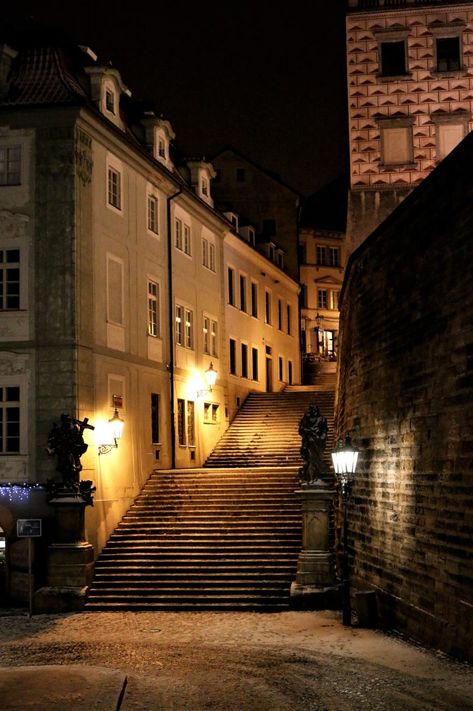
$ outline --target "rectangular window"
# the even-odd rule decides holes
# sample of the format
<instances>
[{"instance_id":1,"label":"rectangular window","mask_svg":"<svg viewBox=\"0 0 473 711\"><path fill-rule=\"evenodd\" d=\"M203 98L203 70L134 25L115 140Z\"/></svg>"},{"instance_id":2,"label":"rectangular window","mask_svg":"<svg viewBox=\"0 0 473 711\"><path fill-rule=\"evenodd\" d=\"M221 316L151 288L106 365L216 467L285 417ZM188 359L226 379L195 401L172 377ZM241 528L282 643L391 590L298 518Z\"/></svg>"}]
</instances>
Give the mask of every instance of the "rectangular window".
<instances>
[{"instance_id":1,"label":"rectangular window","mask_svg":"<svg viewBox=\"0 0 473 711\"><path fill-rule=\"evenodd\" d=\"M381 132L382 161L383 165L398 165L407 164L412 162L412 128L409 126L389 127L382 127Z\"/></svg>"},{"instance_id":2,"label":"rectangular window","mask_svg":"<svg viewBox=\"0 0 473 711\"><path fill-rule=\"evenodd\" d=\"M461 69L461 58L460 37L456 36L452 37L440 37L436 38L436 51L437 63L436 70L439 72L446 72L457 71Z\"/></svg>"},{"instance_id":3,"label":"rectangular window","mask_svg":"<svg viewBox=\"0 0 473 711\"><path fill-rule=\"evenodd\" d=\"M339 298L340 292L337 290L333 291L332 292L332 309L337 310L339 309Z\"/></svg>"},{"instance_id":4,"label":"rectangular window","mask_svg":"<svg viewBox=\"0 0 473 711\"><path fill-rule=\"evenodd\" d=\"M20 249L7 249L5 250L0 250L0 310L18 310L20 307Z\"/></svg>"},{"instance_id":5,"label":"rectangular window","mask_svg":"<svg viewBox=\"0 0 473 711\"><path fill-rule=\"evenodd\" d=\"M271 294L267 291L265 291L265 323L267 324L271 324Z\"/></svg>"},{"instance_id":6,"label":"rectangular window","mask_svg":"<svg viewBox=\"0 0 473 711\"><path fill-rule=\"evenodd\" d=\"M123 262L108 255L107 264L107 293L108 297L107 310L107 318L109 322L119 325L123 325L124 320L123 315Z\"/></svg>"},{"instance_id":7,"label":"rectangular window","mask_svg":"<svg viewBox=\"0 0 473 711\"><path fill-rule=\"evenodd\" d=\"M193 312L189 309L185 309L185 328L184 332L185 338L185 347L193 350Z\"/></svg>"},{"instance_id":8,"label":"rectangular window","mask_svg":"<svg viewBox=\"0 0 473 711\"><path fill-rule=\"evenodd\" d=\"M189 225L185 224L184 225L184 238L183 249L185 253L186 254L190 256L192 252L191 247L191 229Z\"/></svg>"},{"instance_id":9,"label":"rectangular window","mask_svg":"<svg viewBox=\"0 0 473 711\"><path fill-rule=\"evenodd\" d=\"M291 385L293 384L293 364L291 360L288 360L288 384Z\"/></svg>"},{"instance_id":10,"label":"rectangular window","mask_svg":"<svg viewBox=\"0 0 473 711\"><path fill-rule=\"evenodd\" d=\"M121 175L115 168L109 167L108 170L108 204L121 211Z\"/></svg>"},{"instance_id":11,"label":"rectangular window","mask_svg":"<svg viewBox=\"0 0 473 711\"><path fill-rule=\"evenodd\" d=\"M317 245L316 250L316 262L318 266L325 266L327 262L327 258L326 247L322 245Z\"/></svg>"},{"instance_id":12,"label":"rectangular window","mask_svg":"<svg viewBox=\"0 0 473 711\"><path fill-rule=\"evenodd\" d=\"M300 301L301 307L307 307L308 303L308 292L307 285L302 283L301 288L300 297Z\"/></svg>"},{"instance_id":13,"label":"rectangular window","mask_svg":"<svg viewBox=\"0 0 473 711\"><path fill-rule=\"evenodd\" d=\"M201 189L202 193L204 196L208 196L209 194L209 190L208 181L207 179L203 177L201 181Z\"/></svg>"},{"instance_id":14,"label":"rectangular window","mask_svg":"<svg viewBox=\"0 0 473 711\"><path fill-rule=\"evenodd\" d=\"M178 409L177 413L178 437L178 442L180 446L186 446L186 438L185 415L185 400L178 398L177 403Z\"/></svg>"},{"instance_id":15,"label":"rectangular window","mask_svg":"<svg viewBox=\"0 0 473 711\"><path fill-rule=\"evenodd\" d=\"M106 110L113 114L115 113L115 105L114 96L113 92L109 89L106 89L105 98L105 102Z\"/></svg>"},{"instance_id":16,"label":"rectangular window","mask_svg":"<svg viewBox=\"0 0 473 711\"><path fill-rule=\"evenodd\" d=\"M159 286L155 281L148 280L148 335L158 337L160 334L160 299Z\"/></svg>"},{"instance_id":17,"label":"rectangular window","mask_svg":"<svg viewBox=\"0 0 473 711\"><path fill-rule=\"evenodd\" d=\"M278 315L278 329L281 330L282 330L282 324L283 320L282 311L282 303L281 299L278 298L278 307L277 311Z\"/></svg>"},{"instance_id":18,"label":"rectangular window","mask_svg":"<svg viewBox=\"0 0 473 711\"><path fill-rule=\"evenodd\" d=\"M203 321L203 350L205 354L210 354L210 319L204 316Z\"/></svg>"},{"instance_id":19,"label":"rectangular window","mask_svg":"<svg viewBox=\"0 0 473 711\"><path fill-rule=\"evenodd\" d=\"M256 318L258 317L258 287L257 283L253 282L251 284L251 315Z\"/></svg>"},{"instance_id":20,"label":"rectangular window","mask_svg":"<svg viewBox=\"0 0 473 711\"><path fill-rule=\"evenodd\" d=\"M338 267L339 265L339 248L337 247L329 247L328 250L328 265Z\"/></svg>"},{"instance_id":21,"label":"rectangular window","mask_svg":"<svg viewBox=\"0 0 473 711\"><path fill-rule=\"evenodd\" d=\"M239 280L240 284L240 310L246 313L247 309L247 281L246 276L240 274Z\"/></svg>"},{"instance_id":22,"label":"rectangular window","mask_svg":"<svg viewBox=\"0 0 473 711\"><path fill-rule=\"evenodd\" d=\"M195 446L195 403L192 401L187 401L187 444L192 447Z\"/></svg>"},{"instance_id":23,"label":"rectangular window","mask_svg":"<svg viewBox=\"0 0 473 711\"><path fill-rule=\"evenodd\" d=\"M400 76L406 74L406 49L405 40L398 41L382 42L380 45L380 72L382 76Z\"/></svg>"},{"instance_id":24,"label":"rectangular window","mask_svg":"<svg viewBox=\"0 0 473 711\"><path fill-rule=\"evenodd\" d=\"M13 145L11 146L4 146L0 147L0 186L17 185L21 184L21 145Z\"/></svg>"},{"instance_id":25,"label":"rectangular window","mask_svg":"<svg viewBox=\"0 0 473 711\"><path fill-rule=\"evenodd\" d=\"M230 337L229 342L229 356L230 374L235 375L237 374L236 361L236 341Z\"/></svg>"},{"instance_id":26,"label":"rectangular window","mask_svg":"<svg viewBox=\"0 0 473 711\"><path fill-rule=\"evenodd\" d=\"M241 343L241 377L248 378L248 348L247 344Z\"/></svg>"},{"instance_id":27,"label":"rectangular window","mask_svg":"<svg viewBox=\"0 0 473 711\"><path fill-rule=\"evenodd\" d=\"M279 377L279 381L283 382L283 357L281 356L280 355L278 359Z\"/></svg>"},{"instance_id":28,"label":"rectangular window","mask_svg":"<svg viewBox=\"0 0 473 711\"><path fill-rule=\"evenodd\" d=\"M184 310L182 306L176 304L175 313L176 335L175 334L176 340L176 344L181 346L184 345L183 332L184 334L183 326L183 322Z\"/></svg>"},{"instance_id":29,"label":"rectangular window","mask_svg":"<svg viewBox=\"0 0 473 711\"><path fill-rule=\"evenodd\" d=\"M158 156L162 158L166 158L165 142L163 138L159 138L158 141Z\"/></svg>"},{"instance_id":30,"label":"rectangular window","mask_svg":"<svg viewBox=\"0 0 473 711\"><path fill-rule=\"evenodd\" d=\"M205 402L204 405L204 422L209 423L217 424L219 421L219 406L217 403L213 403Z\"/></svg>"},{"instance_id":31,"label":"rectangular window","mask_svg":"<svg viewBox=\"0 0 473 711\"><path fill-rule=\"evenodd\" d=\"M318 289L317 296L317 304L318 308L324 309L328 308L328 293L326 289Z\"/></svg>"},{"instance_id":32,"label":"rectangular window","mask_svg":"<svg viewBox=\"0 0 473 711\"><path fill-rule=\"evenodd\" d=\"M463 123L459 124L451 123L447 123L443 124L437 124L436 128L437 134L437 158L440 159L444 157L453 150L464 137L465 135L465 126Z\"/></svg>"},{"instance_id":33,"label":"rectangular window","mask_svg":"<svg viewBox=\"0 0 473 711\"><path fill-rule=\"evenodd\" d=\"M233 306L235 306L235 273L233 268L228 267L228 303Z\"/></svg>"},{"instance_id":34,"label":"rectangular window","mask_svg":"<svg viewBox=\"0 0 473 711\"><path fill-rule=\"evenodd\" d=\"M292 330L292 325L291 320L292 322L292 316L291 305L287 304L286 308L287 316L287 334L291 336Z\"/></svg>"},{"instance_id":35,"label":"rectangular window","mask_svg":"<svg viewBox=\"0 0 473 711\"><path fill-rule=\"evenodd\" d=\"M159 230L158 213L158 201L157 197L152 195L148 195L148 206L147 225L149 230L158 235Z\"/></svg>"},{"instance_id":36,"label":"rectangular window","mask_svg":"<svg viewBox=\"0 0 473 711\"><path fill-rule=\"evenodd\" d=\"M183 241L182 222L179 218L175 218L175 247L180 250L182 251L183 249Z\"/></svg>"},{"instance_id":37,"label":"rectangular window","mask_svg":"<svg viewBox=\"0 0 473 711\"><path fill-rule=\"evenodd\" d=\"M209 269L213 272L217 271L216 270L216 248L214 243L210 242L209 247Z\"/></svg>"},{"instance_id":38,"label":"rectangular window","mask_svg":"<svg viewBox=\"0 0 473 711\"><path fill-rule=\"evenodd\" d=\"M218 331L218 326L217 321L211 319L210 324L210 350L212 356L218 357L218 347L217 343Z\"/></svg>"},{"instance_id":39,"label":"rectangular window","mask_svg":"<svg viewBox=\"0 0 473 711\"><path fill-rule=\"evenodd\" d=\"M155 393L151 393L151 429L152 443L157 445L160 441L160 398L159 394Z\"/></svg>"},{"instance_id":40,"label":"rectangular window","mask_svg":"<svg viewBox=\"0 0 473 711\"><path fill-rule=\"evenodd\" d=\"M16 454L20 453L20 386L14 386L12 387L0 387L0 454Z\"/></svg>"},{"instance_id":41,"label":"rectangular window","mask_svg":"<svg viewBox=\"0 0 473 711\"><path fill-rule=\"evenodd\" d=\"M252 378L254 381L258 381L258 349L253 347L252 350Z\"/></svg>"},{"instance_id":42,"label":"rectangular window","mask_svg":"<svg viewBox=\"0 0 473 711\"><path fill-rule=\"evenodd\" d=\"M214 423L218 423L219 419L219 405L215 403L212 403L211 410L211 415L213 424Z\"/></svg>"},{"instance_id":43,"label":"rectangular window","mask_svg":"<svg viewBox=\"0 0 473 711\"><path fill-rule=\"evenodd\" d=\"M205 267L214 272L216 271L215 248L215 244L211 242L204 237L202 240L202 263Z\"/></svg>"}]
</instances>

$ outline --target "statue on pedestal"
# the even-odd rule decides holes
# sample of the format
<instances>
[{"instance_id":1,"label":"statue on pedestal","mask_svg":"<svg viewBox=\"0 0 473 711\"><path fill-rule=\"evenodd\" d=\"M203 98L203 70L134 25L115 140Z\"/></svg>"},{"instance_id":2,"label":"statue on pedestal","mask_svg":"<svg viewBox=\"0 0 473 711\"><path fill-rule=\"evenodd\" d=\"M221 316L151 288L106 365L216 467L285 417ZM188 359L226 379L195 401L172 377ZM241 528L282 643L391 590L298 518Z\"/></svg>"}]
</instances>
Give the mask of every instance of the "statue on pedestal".
<instances>
[{"instance_id":1,"label":"statue on pedestal","mask_svg":"<svg viewBox=\"0 0 473 711\"><path fill-rule=\"evenodd\" d=\"M304 463L299 472L300 480L306 485L323 484L322 477L325 473L326 467L323 461L323 455L325 448L328 428L326 418L322 417L319 408L315 405L311 405L300 421L299 427L299 431L302 441L300 452Z\"/></svg>"},{"instance_id":2,"label":"statue on pedestal","mask_svg":"<svg viewBox=\"0 0 473 711\"><path fill-rule=\"evenodd\" d=\"M95 430L93 426L88 424L88 417L81 421L62 413L60 425L55 423L48 437L47 450L49 455L55 454L58 458L56 470L62 475L62 483L53 482L49 483L50 492L53 496L61 489L80 495L92 505L92 494L95 490L90 480L80 481L80 473L82 466L80 460L81 456L87 451L88 447L83 438L83 433L85 429Z\"/></svg>"}]
</instances>

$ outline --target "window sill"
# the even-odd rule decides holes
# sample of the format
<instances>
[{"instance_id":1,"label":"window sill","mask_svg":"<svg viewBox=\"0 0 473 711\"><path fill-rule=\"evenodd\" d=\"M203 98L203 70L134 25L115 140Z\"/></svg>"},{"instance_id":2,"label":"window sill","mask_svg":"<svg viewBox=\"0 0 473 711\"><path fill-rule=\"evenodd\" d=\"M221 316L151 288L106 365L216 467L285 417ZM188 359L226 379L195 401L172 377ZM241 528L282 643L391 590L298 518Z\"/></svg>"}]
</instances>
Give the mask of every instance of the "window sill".
<instances>
[{"instance_id":1,"label":"window sill","mask_svg":"<svg viewBox=\"0 0 473 711\"><path fill-rule=\"evenodd\" d=\"M412 77L412 72L407 72L409 73L394 75L385 75L378 72L377 77L380 81L389 83L390 82L395 82L405 80L410 80Z\"/></svg>"},{"instance_id":2,"label":"window sill","mask_svg":"<svg viewBox=\"0 0 473 711\"><path fill-rule=\"evenodd\" d=\"M433 77L440 78L460 78L466 76L467 72L465 68L461 68L456 70L444 71L433 69L431 69L431 73Z\"/></svg>"},{"instance_id":3,"label":"window sill","mask_svg":"<svg viewBox=\"0 0 473 711\"><path fill-rule=\"evenodd\" d=\"M386 172L391 171L395 169L417 169L417 162L407 162L405 163L380 164L380 169L386 171Z\"/></svg>"}]
</instances>

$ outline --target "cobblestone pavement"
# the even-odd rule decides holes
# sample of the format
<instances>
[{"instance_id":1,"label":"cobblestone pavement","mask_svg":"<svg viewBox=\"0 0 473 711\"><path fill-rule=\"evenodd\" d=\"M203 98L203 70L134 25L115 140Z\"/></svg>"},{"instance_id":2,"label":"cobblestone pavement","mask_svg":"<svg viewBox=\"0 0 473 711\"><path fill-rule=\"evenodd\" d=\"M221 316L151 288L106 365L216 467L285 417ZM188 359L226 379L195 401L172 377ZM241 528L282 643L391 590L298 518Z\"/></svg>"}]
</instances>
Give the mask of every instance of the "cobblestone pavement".
<instances>
[{"instance_id":1,"label":"cobblestone pavement","mask_svg":"<svg viewBox=\"0 0 473 711\"><path fill-rule=\"evenodd\" d=\"M343 628L337 612L292 612L272 614L242 613L121 613L115 612L54 615L0 617L0 667L50 664L99 666L122 671L127 675L127 685L121 709L125 711L165 710L198 711L210 709L222 711L381 710L473 710L473 667L408 642L397 636L371 630Z\"/></svg>"}]
</instances>

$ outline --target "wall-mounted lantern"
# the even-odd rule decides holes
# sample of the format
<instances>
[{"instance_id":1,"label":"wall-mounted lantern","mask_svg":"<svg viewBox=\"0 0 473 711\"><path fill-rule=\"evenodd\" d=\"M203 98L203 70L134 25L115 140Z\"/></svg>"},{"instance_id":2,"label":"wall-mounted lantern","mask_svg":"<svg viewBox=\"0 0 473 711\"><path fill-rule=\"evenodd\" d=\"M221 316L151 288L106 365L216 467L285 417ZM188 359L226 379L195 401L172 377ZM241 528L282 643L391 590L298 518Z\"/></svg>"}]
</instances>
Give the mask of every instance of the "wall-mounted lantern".
<instances>
[{"instance_id":1,"label":"wall-mounted lantern","mask_svg":"<svg viewBox=\"0 0 473 711\"><path fill-rule=\"evenodd\" d=\"M342 500L343 518L342 574L342 620L344 626L351 626L350 574L349 576L348 542L347 499L351 492L351 488L355 478L355 474L358 458L358 452L352 445L349 435L347 434L344 440L340 439L337 444L336 448L332 455L334 470L340 486L340 491Z\"/></svg>"},{"instance_id":2,"label":"wall-mounted lantern","mask_svg":"<svg viewBox=\"0 0 473 711\"><path fill-rule=\"evenodd\" d=\"M211 361L209 367L204 373L205 379L208 385L207 389L197 390L197 396L199 398L204 397L211 392L216 382L218 373L214 368Z\"/></svg>"},{"instance_id":3,"label":"wall-mounted lantern","mask_svg":"<svg viewBox=\"0 0 473 711\"><path fill-rule=\"evenodd\" d=\"M103 432L102 437L108 440L101 442L98 446L98 451L99 455L107 453L118 447L118 442L123 435L124 421L119 415L118 410L118 406L121 406L122 402L121 396L113 396L113 397L114 408L115 406L113 417L108 421L107 426L103 428Z\"/></svg>"}]
</instances>

